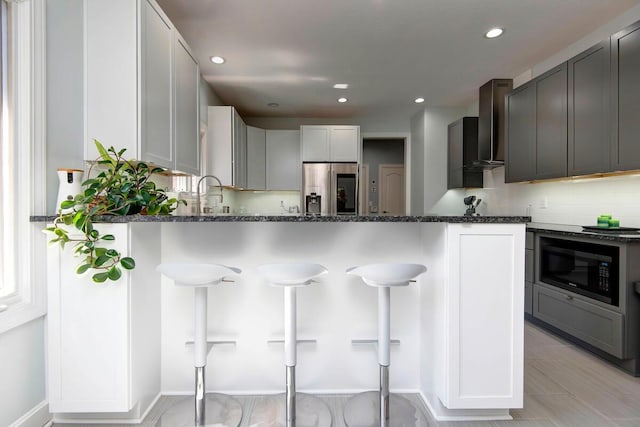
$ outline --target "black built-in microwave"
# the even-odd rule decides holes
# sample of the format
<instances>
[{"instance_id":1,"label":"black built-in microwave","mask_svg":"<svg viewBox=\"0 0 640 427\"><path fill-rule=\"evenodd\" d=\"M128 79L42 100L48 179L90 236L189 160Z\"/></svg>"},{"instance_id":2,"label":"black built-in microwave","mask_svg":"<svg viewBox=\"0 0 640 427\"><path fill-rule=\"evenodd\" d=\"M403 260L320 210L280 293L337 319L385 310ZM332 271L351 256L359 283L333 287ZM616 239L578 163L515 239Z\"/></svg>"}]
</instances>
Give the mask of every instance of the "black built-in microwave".
<instances>
[{"instance_id":1,"label":"black built-in microwave","mask_svg":"<svg viewBox=\"0 0 640 427\"><path fill-rule=\"evenodd\" d=\"M540 238L540 280L545 283L565 289L615 306L619 306L619 250L617 246L560 239L548 238Z\"/></svg>"}]
</instances>

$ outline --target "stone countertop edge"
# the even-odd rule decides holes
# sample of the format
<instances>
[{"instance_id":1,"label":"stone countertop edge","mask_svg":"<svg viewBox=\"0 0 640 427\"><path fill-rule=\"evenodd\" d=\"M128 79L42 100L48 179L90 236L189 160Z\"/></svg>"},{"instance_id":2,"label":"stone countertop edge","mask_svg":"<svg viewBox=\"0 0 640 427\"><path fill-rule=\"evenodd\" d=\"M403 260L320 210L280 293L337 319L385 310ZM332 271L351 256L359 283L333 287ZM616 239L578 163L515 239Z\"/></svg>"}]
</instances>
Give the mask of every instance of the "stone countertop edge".
<instances>
[{"instance_id":1,"label":"stone countertop edge","mask_svg":"<svg viewBox=\"0 0 640 427\"><path fill-rule=\"evenodd\" d=\"M542 233L568 237L578 237L606 241L630 243L640 243L640 234L627 235L623 234L618 235L601 233L596 232L582 231L582 226L556 224L530 223L525 230L537 233Z\"/></svg>"},{"instance_id":2,"label":"stone countertop edge","mask_svg":"<svg viewBox=\"0 0 640 427\"><path fill-rule=\"evenodd\" d=\"M426 216L356 216L350 215L328 216L279 216L245 215L240 216L232 215L186 216L161 215L157 216L145 215L132 215L130 216L107 216L101 217L95 222L118 223L141 222L166 222L177 223L200 222L434 222L457 223L481 223L500 224L527 223L532 220L527 216L477 216L473 217L461 216L430 215ZM53 222L57 216L47 215L45 216L30 216L30 222Z\"/></svg>"}]
</instances>

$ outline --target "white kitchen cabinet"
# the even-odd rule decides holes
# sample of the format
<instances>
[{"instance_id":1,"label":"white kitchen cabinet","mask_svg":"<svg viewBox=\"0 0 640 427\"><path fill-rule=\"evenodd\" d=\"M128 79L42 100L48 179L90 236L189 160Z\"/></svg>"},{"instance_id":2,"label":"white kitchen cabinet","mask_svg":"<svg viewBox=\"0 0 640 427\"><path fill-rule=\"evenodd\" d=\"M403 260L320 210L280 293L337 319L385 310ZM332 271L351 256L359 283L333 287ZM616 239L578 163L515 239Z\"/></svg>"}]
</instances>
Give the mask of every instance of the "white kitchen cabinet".
<instances>
[{"instance_id":1,"label":"white kitchen cabinet","mask_svg":"<svg viewBox=\"0 0 640 427\"><path fill-rule=\"evenodd\" d=\"M247 126L247 188L255 190L265 190L266 186L266 130L250 126Z\"/></svg>"},{"instance_id":2,"label":"white kitchen cabinet","mask_svg":"<svg viewBox=\"0 0 640 427\"><path fill-rule=\"evenodd\" d=\"M104 244L122 252L123 256L133 256L136 261L136 269L129 271L123 270L122 276L117 282L93 283L90 271L80 277L75 273L79 259L73 255L74 249L70 244L62 251L57 245L49 248L47 260L48 284L48 404L56 422L84 416L76 413L92 413L90 419L114 417L108 413L118 412L118 419L139 420L160 394L160 276L154 268L160 263L160 224L144 223L125 224L99 224L95 226L102 233L114 234L115 240Z\"/></svg>"},{"instance_id":3,"label":"white kitchen cabinet","mask_svg":"<svg viewBox=\"0 0 640 427\"><path fill-rule=\"evenodd\" d=\"M301 140L302 162L310 161L357 162L359 158L360 144L360 126L315 125L306 125L301 127Z\"/></svg>"},{"instance_id":4,"label":"white kitchen cabinet","mask_svg":"<svg viewBox=\"0 0 640 427\"><path fill-rule=\"evenodd\" d=\"M97 139L107 147L126 148L125 157L143 160L168 168L197 174L199 170L199 142L198 99L199 69L186 44L155 0L84 0L85 37L84 50L86 80L84 106L86 116L85 129L85 159L94 160L99 156L92 140Z\"/></svg>"},{"instance_id":5,"label":"white kitchen cabinet","mask_svg":"<svg viewBox=\"0 0 640 427\"><path fill-rule=\"evenodd\" d=\"M157 5L146 0L141 2L141 27L140 48L141 56L140 60L141 76L140 82L141 88L140 92L141 98L140 112L141 116L141 149L139 158L164 167L175 169L172 121L172 62L173 28L172 24ZM111 143L117 148L116 142Z\"/></svg>"},{"instance_id":6,"label":"white kitchen cabinet","mask_svg":"<svg viewBox=\"0 0 640 427\"><path fill-rule=\"evenodd\" d=\"M246 172L247 164L247 139L246 135L247 129L242 119L234 108L230 106L209 106L208 111L208 121L206 174L214 175L220 179L223 185L245 189L247 176Z\"/></svg>"},{"instance_id":7,"label":"white kitchen cabinet","mask_svg":"<svg viewBox=\"0 0 640 427\"><path fill-rule=\"evenodd\" d=\"M199 112L200 73L198 63L189 47L179 33L174 32L174 73L175 77L174 94L175 99L174 108L175 125L174 130L176 169L183 172L199 176L200 170L200 135Z\"/></svg>"},{"instance_id":8,"label":"white kitchen cabinet","mask_svg":"<svg viewBox=\"0 0 640 427\"><path fill-rule=\"evenodd\" d=\"M300 190L302 181L301 172L300 149L300 132L296 130L266 130L266 190Z\"/></svg>"},{"instance_id":9,"label":"white kitchen cabinet","mask_svg":"<svg viewBox=\"0 0 640 427\"><path fill-rule=\"evenodd\" d=\"M474 226L467 224L447 224L448 287L445 299L445 322L449 339L443 349L444 387L440 392L440 400L448 409L469 408L507 408L522 407L523 383L523 350L524 260L525 236L524 227L518 224L485 224Z\"/></svg>"}]
</instances>

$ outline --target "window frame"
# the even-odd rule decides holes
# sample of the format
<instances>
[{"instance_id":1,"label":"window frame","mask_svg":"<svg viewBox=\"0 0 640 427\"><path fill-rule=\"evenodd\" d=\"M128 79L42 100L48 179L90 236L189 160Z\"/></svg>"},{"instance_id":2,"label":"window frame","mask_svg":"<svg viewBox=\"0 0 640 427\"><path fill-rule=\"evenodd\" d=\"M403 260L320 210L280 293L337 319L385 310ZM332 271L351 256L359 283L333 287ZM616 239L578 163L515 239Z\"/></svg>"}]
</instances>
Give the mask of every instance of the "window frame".
<instances>
[{"instance_id":1,"label":"window frame","mask_svg":"<svg viewBox=\"0 0 640 427\"><path fill-rule=\"evenodd\" d=\"M13 269L14 293L0 299L0 334L46 314L46 236L42 232L43 224L30 222L30 215L43 215L46 211L46 162L44 137L45 125L45 25L44 2L36 0L0 0L9 3L7 8L10 34L7 45L11 56L7 64L11 68L9 74L12 78L8 82L9 100L13 114L11 121L12 130L10 143L14 150L15 167L12 171L13 183L10 196L13 203L3 208L13 220L15 238L10 247L16 254L8 268Z\"/></svg>"}]
</instances>

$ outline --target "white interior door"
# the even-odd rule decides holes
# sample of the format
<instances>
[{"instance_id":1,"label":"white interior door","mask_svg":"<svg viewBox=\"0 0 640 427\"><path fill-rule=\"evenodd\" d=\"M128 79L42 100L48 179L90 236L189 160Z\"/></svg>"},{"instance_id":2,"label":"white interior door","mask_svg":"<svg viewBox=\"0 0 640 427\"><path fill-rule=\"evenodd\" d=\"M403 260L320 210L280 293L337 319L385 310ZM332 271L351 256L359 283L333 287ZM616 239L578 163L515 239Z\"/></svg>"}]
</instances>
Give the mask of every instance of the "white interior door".
<instances>
[{"instance_id":1,"label":"white interior door","mask_svg":"<svg viewBox=\"0 0 640 427\"><path fill-rule=\"evenodd\" d=\"M379 185L379 212L384 215L405 215L405 169L403 164L380 164L378 177Z\"/></svg>"}]
</instances>

